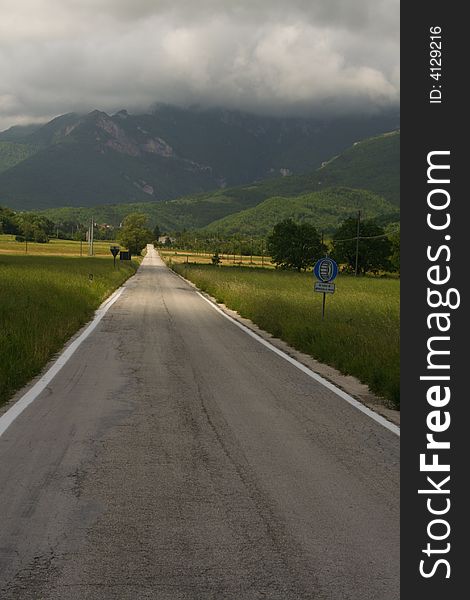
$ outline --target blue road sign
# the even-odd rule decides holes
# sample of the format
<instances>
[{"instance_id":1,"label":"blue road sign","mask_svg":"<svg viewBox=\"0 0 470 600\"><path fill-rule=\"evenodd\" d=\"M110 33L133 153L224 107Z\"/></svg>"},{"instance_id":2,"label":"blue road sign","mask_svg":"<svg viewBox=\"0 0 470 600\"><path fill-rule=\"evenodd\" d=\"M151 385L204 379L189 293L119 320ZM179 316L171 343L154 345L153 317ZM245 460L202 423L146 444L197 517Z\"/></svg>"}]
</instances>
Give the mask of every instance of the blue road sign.
<instances>
[{"instance_id":1,"label":"blue road sign","mask_svg":"<svg viewBox=\"0 0 470 600\"><path fill-rule=\"evenodd\" d=\"M333 281L336 277L338 273L338 265L333 259L329 258L322 258L315 263L314 270L314 274L316 278L322 282L327 283Z\"/></svg>"}]
</instances>

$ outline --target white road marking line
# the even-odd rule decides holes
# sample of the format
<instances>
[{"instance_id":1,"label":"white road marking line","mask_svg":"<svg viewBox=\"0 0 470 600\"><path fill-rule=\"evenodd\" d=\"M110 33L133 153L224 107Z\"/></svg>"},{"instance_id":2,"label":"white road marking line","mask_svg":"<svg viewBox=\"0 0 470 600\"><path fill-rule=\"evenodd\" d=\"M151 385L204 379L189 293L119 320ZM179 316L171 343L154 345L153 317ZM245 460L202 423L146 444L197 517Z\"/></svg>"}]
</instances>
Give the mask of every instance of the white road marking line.
<instances>
[{"instance_id":1,"label":"white road marking line","mask_svg":"<svg viewBox=\"0 0 470 600\"><path fill-rule=\"evenodd\" d=\"M93 319L80 336L71 343L59 356L49 369L34 385L31 389L27 392L8 410L0 417L0 437L15 420L44 390L47 386L72 356L82 343L95 329L111 306L116 302L123 292L125 288L120 286L107 300L104 301L96 311Z\"/></svg>"},{"instance_id":2,"label":"white road marking line","mask_svg":"<svg viewBox=\"0 0 470 600\"><path fill-rule=\"evenodd\" d=\"M76 340L71 343L59 356L50 368L27 393L22 396L15 404L0 417L0 437L14 421L42 392L68 361L86 338L92 333L109 309L118 299L124 291L124 287L120 287L97 309L93 320ZM254 339L313 379L332 391L344 400L395 434L400 436L400 428L373 411L345 392L278 348L226 313L196 289L196 293L216 311ZM171 270L169 271L186 281L188 280Z\"/></svg>"},{"instance_id":3,"label":"white road marking line","mask_svg":"<svg viewBox=\"0 0 470 600\"><path fill-rule=\"evenodd\" d=\"M212 301L206 297L195 288L196 293L215 310L238 327L240 329L256 340L270 350L290 363L298 369L325 387L332 391L338 396L363 413L396 435L400 437L400 428L366 406L339 388L278 348L226 313ZM169 271L180 277L187 282L185 278L171 270Z\"/></svg>"}]
</instances>

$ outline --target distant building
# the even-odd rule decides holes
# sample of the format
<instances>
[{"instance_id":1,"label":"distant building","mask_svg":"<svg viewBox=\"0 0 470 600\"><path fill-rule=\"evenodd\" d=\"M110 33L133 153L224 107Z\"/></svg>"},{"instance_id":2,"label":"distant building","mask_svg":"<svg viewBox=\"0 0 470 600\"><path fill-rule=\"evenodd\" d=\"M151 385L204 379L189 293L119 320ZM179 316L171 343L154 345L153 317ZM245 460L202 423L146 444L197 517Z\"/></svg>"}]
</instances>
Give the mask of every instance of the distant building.
<instances>
[{"instance_id":1,"label":"distant building","mask_svg":"<svg viewBox=\"0 0 470 600\"><path fill-rule=\"evenodd\" d=\"M168 239L170 241L170 243L174 243L176 240L176 238L168 235L162 235L158 237L157 242L161 244L166 244Z\"/></svg>"}]
</instances>

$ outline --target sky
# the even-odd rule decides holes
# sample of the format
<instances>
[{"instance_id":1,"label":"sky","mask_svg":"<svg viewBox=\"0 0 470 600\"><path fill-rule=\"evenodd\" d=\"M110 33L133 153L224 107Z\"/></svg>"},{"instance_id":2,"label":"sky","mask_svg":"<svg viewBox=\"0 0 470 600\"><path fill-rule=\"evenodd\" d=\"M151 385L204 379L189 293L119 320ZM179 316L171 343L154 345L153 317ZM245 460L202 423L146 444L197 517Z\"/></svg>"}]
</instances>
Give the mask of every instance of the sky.
<instances>
[{"instance_id":1,"label":"sky","mask_svg":"<svg viewBox=\"0 0 470 600\"><path fill-rule=\"evenodd\" d=\"M266 114L299 115L373 113L399 105L399 0L0 0L0 131L15 124L45 121L60 114L73 111L82 113L97 109L111 113L124 108L132 112L144 112L157 102L182 106L225 107Z\"/></svg>"}]
</instances>

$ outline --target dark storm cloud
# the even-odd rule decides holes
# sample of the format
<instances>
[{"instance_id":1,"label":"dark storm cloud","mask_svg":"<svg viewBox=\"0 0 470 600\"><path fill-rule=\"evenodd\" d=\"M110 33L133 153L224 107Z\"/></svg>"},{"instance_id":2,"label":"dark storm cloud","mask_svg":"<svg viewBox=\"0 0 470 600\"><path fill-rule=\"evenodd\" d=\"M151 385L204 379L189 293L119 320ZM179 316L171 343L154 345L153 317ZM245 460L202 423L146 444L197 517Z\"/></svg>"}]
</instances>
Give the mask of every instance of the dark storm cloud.
<instances>
[{"instance_id":1,"label":"dark storm cloud","mask_svg":"<svg viewBox=\"0 0 470 600\"><path fill-rule=\"evenodd\" d=\"M399 84L399 0L251 0L60 0L2 0L0 7L0 129L14 123L47 118L70 110L83 111L95 108L111 111L124 107L135 110L144 109L157 101L186 105L196 103L206 106L221 105L251 110L289 113L371 111L398 104Z\"/></svg>"}]
</instances>

